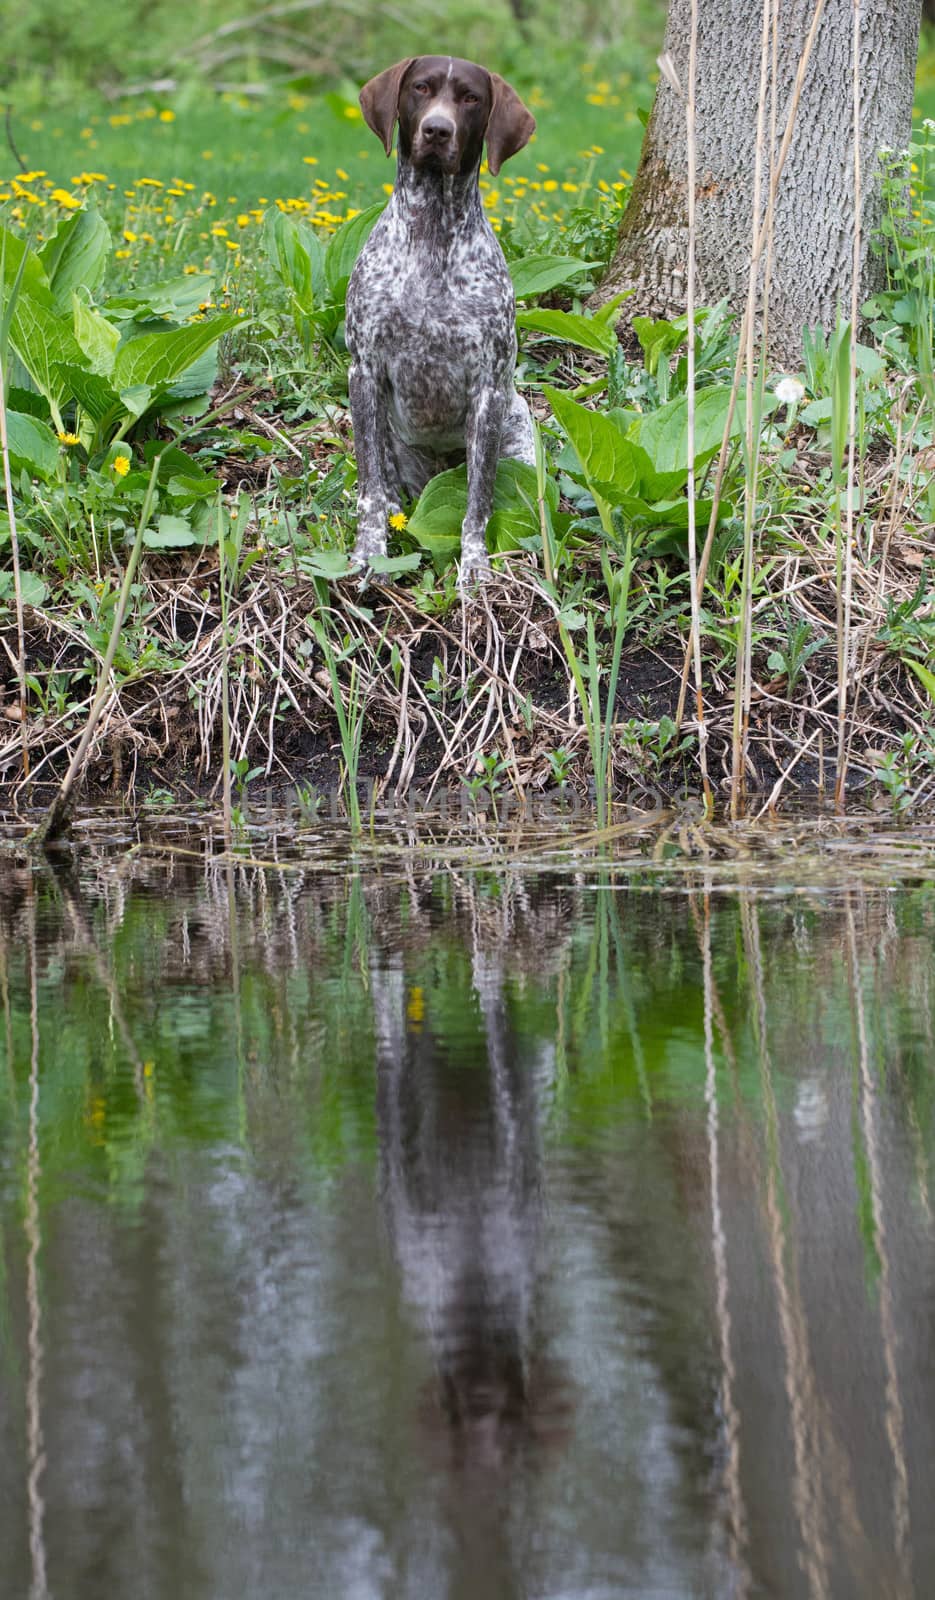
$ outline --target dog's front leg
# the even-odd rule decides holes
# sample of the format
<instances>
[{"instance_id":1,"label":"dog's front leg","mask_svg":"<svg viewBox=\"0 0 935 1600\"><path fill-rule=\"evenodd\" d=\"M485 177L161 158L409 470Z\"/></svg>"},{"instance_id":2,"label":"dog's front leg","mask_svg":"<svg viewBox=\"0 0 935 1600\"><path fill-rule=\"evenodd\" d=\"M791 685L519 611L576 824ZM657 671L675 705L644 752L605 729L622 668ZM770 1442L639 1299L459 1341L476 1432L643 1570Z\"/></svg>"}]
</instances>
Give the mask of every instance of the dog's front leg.
<instances>
[{"instance_id":1,"label":"dog's front leg","mask_svg":"<svg viewBox=\"0 0 935 1600\"><path fill-rule=\"evenodd\" d=\"M352 417L358 480L357 502L358 526L352 559L361 566L367 566L374 557L386 554L387 538L388 494L385 480L384 439L383 434L385 426L384 402L378 374L355 359L349 372L349 394Z\"/></svg>"},{"instance_id":2,"label":"dog's front leg","mask_svg":"<svg viewBox=\"0 0 935 1600\"><path fill-rule=\"evenodd\" d=\"M506 398L500 391L488 388L478 394L468 416L466 431L467 488L467 507L462 529L461 585L490 576L491 570L486 541L486 530L492 507L494 487Z\"/></svg>"}]
</instances>

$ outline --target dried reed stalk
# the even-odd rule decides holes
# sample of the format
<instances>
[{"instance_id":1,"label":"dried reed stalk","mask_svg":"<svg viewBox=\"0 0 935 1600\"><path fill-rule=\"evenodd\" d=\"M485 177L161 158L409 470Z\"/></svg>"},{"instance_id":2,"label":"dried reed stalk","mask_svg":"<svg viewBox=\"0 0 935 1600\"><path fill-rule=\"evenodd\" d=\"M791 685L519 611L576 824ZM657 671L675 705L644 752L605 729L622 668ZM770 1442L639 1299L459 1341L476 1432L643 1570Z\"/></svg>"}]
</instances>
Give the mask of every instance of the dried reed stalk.
<instances>
[{"instance_id":1,"label":"dried reed stalk","mask_svg":"<svg viewBox=\"0 0 935 1600\"><path fill-rule=\"evenodd\" d=\"M857 344L862 234L861 229L862 184L860 146L861 121L860 112L860 0L853 0L852 17L852 89L854 208L848 408L848 440L845 523L844 593L838 593L836 612L838 643L838 700L837 763L834 796L836 810L841 811L844 807L848 751L846 729L848 679L850 674L853 568L856 437L857 368L856 348Z\"/></svg>"},{"instance_id":2,"label":"dried reed stalk","mask_svg":"<svg viewBox=\"0 0 935 1600\"><path fill-rule=\"evenodd\" d=\"M756 346L756 315L759 268L758 245L766 136L766 117L772 17L771 0L763 0L761 28L761 51L755 143L751 258L742 344L745 372L745 443L746 469L743 552L741 586L741 623L737 649L733 711L730 810L732 819L737 819L743 795L751 685L753 545L759 461L758 422L760 407L756 403L758 382L762 381L758 368ZM767 302L769 285L764 284L763 301ZM766 237L770 238L770 228L766 226Z\"/></svg>"},{"instance_id":3,"label":"dried reed stalk","mask_svg":"<svg viewBox=\"0 0 935 1600\"><path fill-rule=\"evenodd\" d=\"M11 477L6 405L5 354L0 350L0 450L2 461L5 500L10 530L10 540L13 570L17 639L17 673L19 689L19 713L23 778L29 775L28 735L26 705L25 635L19 542Z\"/></svg>"}]
</instances>

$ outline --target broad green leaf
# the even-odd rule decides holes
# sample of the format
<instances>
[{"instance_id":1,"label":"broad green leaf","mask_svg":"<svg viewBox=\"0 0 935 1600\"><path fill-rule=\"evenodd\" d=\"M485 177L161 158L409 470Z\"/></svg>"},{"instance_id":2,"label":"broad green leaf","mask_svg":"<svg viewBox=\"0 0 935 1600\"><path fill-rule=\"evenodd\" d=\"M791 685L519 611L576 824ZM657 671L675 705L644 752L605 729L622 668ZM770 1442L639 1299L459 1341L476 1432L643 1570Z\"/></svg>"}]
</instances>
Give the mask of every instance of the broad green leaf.
<instances>
[{"instance_id":1,"label":"broad green leaf","mask_svg":"<svg viewBox=\"0 0 935 1600\"><path fill-rule=\"evenodd\" d=\"M213 497L217 494L218 486L217 480L207 477L196 477L177 475L170 477L166 485L166 493L176 500L191 501Z\"/></svg>"},{"instance_id":2,"label":"broad green leaf","mask_svg":"<svg viewBox=\"0 0 935 1600\"><path fill-rule=\"evenodd\" d=\"M119 399L126 412L139 419L150 406L153 396L152 388L146 384L140 383L120 390Z\"/></svg>"},{"instance_id":3,"label":"broad green leaf","mask_svg":"<svg viewBox=\"0 0 935 1600\"><path fill-rule=\"evenodd\" d=\"M649 501L641 497L629 496L623 498L619 504L629 519L639 517L652 526L682 530L688 529L689 500L682 494L679 498ZM695 500L696 523L700 527L706 527L711 514L712 500ZM720 520L732 514L733 507L725 503L720 506Z\"/></svg>"},{"instance_id":4,"label":"broad green leaf","mask_svg":"<svg viewBox=\"0 0 935 1600\"><path fill-rule=\"evenodd\" d=\"M32 476L39 477L46 481L50 480L55 474L59 458L59 447L55 436L46 423L30 415L8 410L6 419L11 466L16 473L24 469Z\"/></svg>"},{"instance_id":5,"label":"broad green leaf","mask_svg":"<svg viewBox=\"0 0 935 1600\"><path fill-rule=\"evenodd\" d=\"M56 404L63 396L62 382L57 370L61 363L83 367L86 363L86 358L71 329L70 319L57 316L48 305L21 291L13 311L10 333L10 341L17 355L38 389Z\"/></svg>"},{"instance_id":6,"label":"broad green leaf","mask_svg":"<svg viewBox=\"0 0 935 1600\"><path fill-rule=\"evenodd\" d=\"M800 420L810 426L817 427L822 424L830 423L832 408L832 402L830 396L824 396L810 402L799 413Z\"/></svg>"},{"instance_id":7,"label":"broad green leaf","mask_svg":"<svg viewBox=\"0 0 935 1600\"><path fill-rule=\"evenodd\" d=\"M221 336L243 320L232 314L222 314L206 322L189 324L185 327L147 334L130 340L118 350L113 372L113 383L122 391L142 384L154 389L168 387L190 368L202 353L217 341Z\"/></svg>"},{"instance_id":8,"label":"broad green leaf","mask_svg":"<svg viewBox=\"0 0 935 1600\"><path fill-rule=\"evenodd\" d=\"M325 273L329 291L334 300L343 300L348 280L359 253L384 209L386 202L381 202L368 208L342 224L331 238L325 253Z\"/></svg>"},{"instance_id":9,"label":"broad green leaf","mask_svg":"<svg viewBox=\"0 0 935 1600\"><path fill-rule=\"evenodd\" d=\"M398 556L379 556L373 557L370 564L374 572L380 575L389 577L418 568L422 560L422 555L420 551L414 551Z\"/></svg>"},{"instance_id":10,"label":"broad green leaf","mask_svg":"<svg viewBox=\"0 0 935 1600\"><path fill-rule=\"evenodd\" d=\"M525 331L542 332L554 339L562 340L607 356L611 354L617 343L616 334L607 323L575 313L550 310L534 310L519 313L516 318L517 328Z\"/></svg>"},{"instance_id":11,"label":"broad green leaf","mask_svg":"<svg viewBox=\"0 0 935 1600\"><path fill-rule=\"evenodd\" d=\"M600 265L573 257L547 254L539 254L524 257L508 263L516 300L522 300L530 296L542 294L584 273L595 269Z\"/></svg>"},{"instance_id":12,"label":"broad green leaf","mask_svg":"<svg viewBox=\"0 0 935 1600\"><path fill-rule=\"evenodd\" d=\"M120 412L120 399L106 378L88 371L86 367L66 363L57 365L56 376L62 396L76 401L95 423L99 423L112 412L116 415Z\"/></svg>"},{"instance_id":13,"label":"broad green leaf","mask_svg":"<svg viewBox=\"0 0 935 1600\"><path fill-rule=\"evenodd\" d=\"M301 568L314 576L323 578L329 581L348 576L354 569L346 552L329 549L317 549L304 554L301 559Z\"/></svg>"},{"instance_id":14,"label":"broad green leaf","mask_svg":"<svg viewBox=\"0 0 935 1600\"><path fill-rule=\"evenodd\" d=\"M33 607L40 607L45 601L48 594L47 587L37 574L29 570L21 572L21 591L24 604ZM14 595L14 576L12 571L0 571L0 601L12 600Z\"/></svg>"},{"instance_id":15,"label":"broad green leaf","mask_svg":"<svg viewBox=\"0 0 935 1600\"><path fill-rule=\"evenodd\" d=\"M196 541L196 537L189 522L184 518L163 513L158 519L156 527L148 529L143 533L143 545L151 549L171 549L192 546Z\"/></svg>"},{"instance_id":16,"label":"broad green leaf","mask_svg":"<svg viewBox=\"0 0 935 1600\"><path fill-rule=\"evenodd\" d=\"M21 282L21 292L28 294L38 303L52 310L52 296L47 274L38 256L21 237L7 229L0 227L0 267L3 281L7 286L12 285L17 276L23 255L26 259Z\"/></svg>"},{"instance_id":17,"label":"broad green leaf","mask_svg":"<svg viewBox=\"0 0 935 1600\"><path fill-rule=\"evenodd\" d=\"M209 347L173 384L167 395L172 401L193 399L198 396L209 393L216 381L218 366L218 350L216 344Z\"/></svg>"},{"instance_id":18,"label":"broad green leaf","mask_svg":"<svg viewBox=\"0 0 935 1600\"><path fill-rule=\"evenodd\" d=\"M74 292L71 301L75 335L88 360L91 372L108 378L113 369L116 351L120 340L120 331L98 312L84 303Z\"/></svg>"},{"instance_id":19,"label":"broad green leaf","mask_svg":"<svg viewBox=\"0 0 935 1600\"><path fill-rule=\"evenodd\" d=\"M21 387L11 383L6 389L7 408L36 417L48 423L51 419L51 414L47 400L34 389Z\"/></svg>"},{"instance_id":20,"label":"broad green leaf","mask_svg":"<svg viewBox=\"0 0 935 1600\"><path fill-rule=\"evenodd\" d=\"M632 320L632 326L644 353L646 369L653 376L662 358L667 357L679 347L687 335L687 317L680 317L672 321L636 316Z\"/></svg>"},{"instance_id":21,"label":"broad green leaf","mask_svg":"<svg viewBox=\"0 0 935 1600\"><path fill-rule=\"evenodd\" d=\"M687 470L688 428L687 423L688 409L687 396L682 395L647 415L631 428L630 437L644 449L657 473ZM720 448L730 402L730 388L725 384L698 390L695 402L695 466L701 464ZM738 397L731 426L731 437L738 437L744 429L745 400L742 394ZM777 407L775 395L768 393L763 396L762 413L765 417Z\"/></svg>"},{"instance_id":22,"label":"broad green leaf","mask_svg":"<svg viewBox=\"0 0 935 1600\"><path fill-rule=\"evenodd\" d=\"M543 391L557 420L566 434L579 460L587 482L603 499L615 500L635 487L637 475L633 449L616 422L604 413L592 410L572 400L560 391L544 386Z\"/></svg>"},{"instance_id":23,"label":"broad green leaf","mask_svg":"<svg viewBox=\"0 0 935 1600\"><path fill-rule=\"evenodd\" d=\"M266 252L286 287L290 290L302 311L311 312L317 300L324 297L326 290L324 266L324 249L318 237L307 224L274 207L266 213L263 226L263 244Z\"/></svg>"},{"instance_id":24,"label":"broad green leaf","mask_svg":"<svg viewBox=\"0 0 935 1600\"><path fill-rule=\"evenodd\" d=\"M54 233L38 253L48 276L55 310L63 314L70 312L73 292L80 286L92 291L101 282L111 250L111 236L106 223L97 211L81 208L59 222Z\"/></svg>"},{"instance_id":25,"label":"broad green leaf","mask_svg":"<svg viewBox=\"0 0 935 1600\"><path fill-rule=\"evenodd\" d=\"M214 282L213 272L180 276L136 290L127 290L109 298L105 309L121 321L143 319L147 316L158 317L171 317L177 321L181 321L199 311L201 305L210 300Z\"/></svg>"},{"instance_id":26,"label":"broad green leaf","mask_svg":"<svg viewBox=\"0 0 935 1600\"><path fill-rule=\"evenodd\" d=\"M177 474L190 479L199 479L212 484L217 488L217 481L203 470L200 464L177 445L168 444L162 439L148 439L143 446L143 455L147 468L151 468L154 458L159 455L159 465L158 478L163 484Z\"/></svg>"},{"instance_id":27,"label":"broad green leaf","mask_svg":"<svg viewBox=\"0 0 935 1600\"><path fill-rule=\"evenodd\" d=\"M460 543L461 529L467 506L467 469L463 465L438 475L427 485L409 519L408 532L439 560L453 553ZM498 463L488 535L492 547L501 549L515 546L519 539L539 533L536 472L532 466L510 459L501 459ZM547 484L547 495L553 511L558 506L558 488L550 479Z\"/></svg>"},{"instance_id":28,"label":"broad green leaf","mask_svg":"<svg viewBox=\"0 0 935 1600\"><path fill-rule=\"evenodd\" d=\"M935 673L911 657L903 656L903 662L916 676L923 686L930 698L935 702Z\"/></svg>"}]
</instances>

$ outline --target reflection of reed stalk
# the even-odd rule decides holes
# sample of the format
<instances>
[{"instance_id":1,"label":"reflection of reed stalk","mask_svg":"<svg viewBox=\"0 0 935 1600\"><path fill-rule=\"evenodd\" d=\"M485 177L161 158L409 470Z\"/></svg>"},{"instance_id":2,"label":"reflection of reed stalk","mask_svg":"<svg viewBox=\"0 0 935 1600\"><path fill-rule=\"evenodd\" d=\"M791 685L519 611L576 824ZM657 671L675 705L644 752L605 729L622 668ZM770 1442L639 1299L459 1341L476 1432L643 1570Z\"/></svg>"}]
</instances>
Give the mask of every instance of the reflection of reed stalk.
<instances>
[{"instance_id":1,"label":"reflection of reed stalk","mask_svg":"<svg viewBox=\"0 0 935 1600\"><path fill-rule=\"evenodd\" d=\"M778 1114L767 1041L765 994L757 908L746 895L741 900L743 934L754 991L753 1023L759 1059L762 1095L766 1121L767 1175L766 1204L769 1249L776 1295L785 1364L785 1386L789 1409L794 1461L792 1494L802 1545L803 1564L812 1600L824 1600L830 1596L825 1501L817 1437L818 1407L797 1272L787 1266L790 1256L783 1213L783 1188Z\"/></svg>"},{"instance_id":2,"label":"reflection of reed stalk","mask_svg":"<svg viewBox=\"0 0 935 1600\"><path fill-rule=\"evenodd\" d=\"M904 1440L904 1422L896 1359L896 1333L888 1250L883 1210L882 1175L879 1140L877 1088L870 1065L862 987L852 903L848 895L846 906L848 964L854 1020L857 1035L860 1084L860 1122L869 1176L875 1248L879 1262L879 1303L881 1335L886 1376L885 1389L885 1426L893 1461L893 1511L895 1548L900 1580L899 1596L913 1593L909 1540L909 1492Z\"/></svg>"},{"instance_id":3,"label":"reflection of reed stalk","mask_svg":"<svg viewBox=\"0 0 935 1600\"><path fill-rule=\"evenodd\" d=\"M726 1238L721 1209L719 1179L719 1120L713 1036L714 994L711 953L710 895L705 893L702 929L703 982L704 986L705 1095L707 1111L708 1150L711 1198L711 1230L716 1289L716 1309L722 1373L721 1395L728 1450L726 1475L730 1521L729 1536L730 1555L736 1578L735 1595L741 1600L751 1592L751 1577L746 1561L747 1527L740 1472L740 1416L734 1401L736 1374L732 1351Z\"/></svg>"},{"instance_id":4,"label":"reflection of reed stalk","mask_svg":"<svg viewBox=\"0 0 935 1600\"><path fill-rule=\"evenodd\" d=\"M46 1462L42 1430L40 1400L43 1357L38 1269L38 1258L41 1242L38 1186L40 1177L39 1130L39 1044L35 923L35 904L31 902L29 923L30 1021L31 1039L26 1206L24 1230L27 1242L26 1292L28 1325L26 1404L28 1478L27 1483L27 1513L32 1576L30 1600L44 1600L48 1593L43 1523L45 1510L41 1484Z\"/></svg>"}]
</instances>

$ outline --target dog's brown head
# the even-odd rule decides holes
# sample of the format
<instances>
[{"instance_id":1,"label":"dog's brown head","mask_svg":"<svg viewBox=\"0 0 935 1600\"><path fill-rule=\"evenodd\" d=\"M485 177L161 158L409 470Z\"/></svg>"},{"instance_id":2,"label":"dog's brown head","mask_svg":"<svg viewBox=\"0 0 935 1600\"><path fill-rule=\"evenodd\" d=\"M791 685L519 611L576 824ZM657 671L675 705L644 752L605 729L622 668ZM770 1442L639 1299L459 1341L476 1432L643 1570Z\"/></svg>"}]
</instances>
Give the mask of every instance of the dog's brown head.
<instances>
[{"instance_id":1,"label":"dog's brown head","mask_svg":"<svg viewBox=\"0 0 935 1600\"><path fill-rule=\"evenodd\" d=\"M360 101L365 121L383 142L387 155L391 154L394 124L399 121L401 155L418 168L434 168L446 174L467 174L480 163L485 138L490 173L497 174L503 162L525 146L535 129L535 120L513 88L501 77L470 61L440 56L425 56L401 61L369 81L361 90Z\"/></svg>"}]
</instances>

